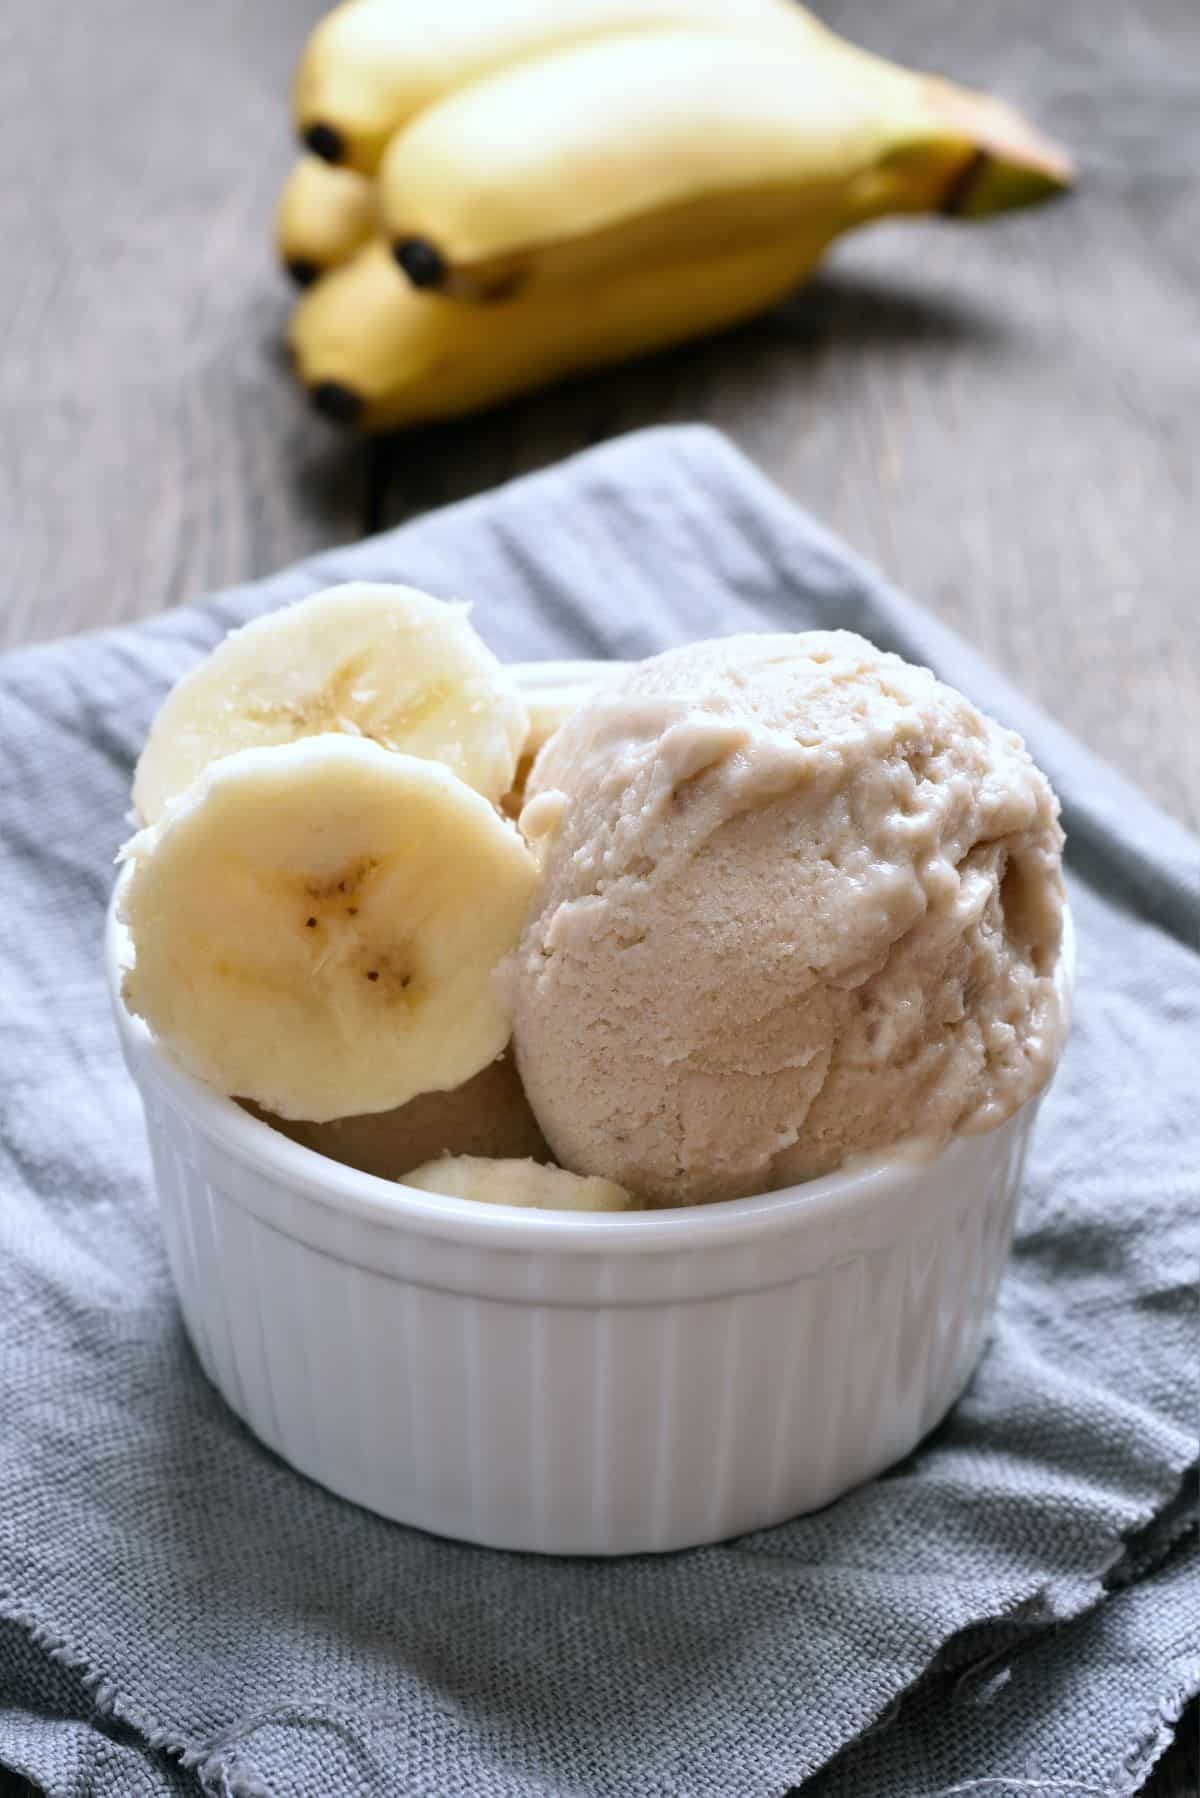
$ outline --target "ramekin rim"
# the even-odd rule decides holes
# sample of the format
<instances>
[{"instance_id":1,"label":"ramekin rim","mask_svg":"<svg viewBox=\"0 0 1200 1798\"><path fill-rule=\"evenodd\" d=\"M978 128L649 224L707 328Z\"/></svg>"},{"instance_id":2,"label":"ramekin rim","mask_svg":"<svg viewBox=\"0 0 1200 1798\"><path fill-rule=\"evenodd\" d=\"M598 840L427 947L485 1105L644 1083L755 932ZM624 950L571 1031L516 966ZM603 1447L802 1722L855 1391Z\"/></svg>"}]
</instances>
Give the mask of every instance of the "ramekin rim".
<instances>
[{"instance_id":1,"label":"ramekin rim","mask_svg":"<svg viewBox=\"0 0 1200 1798\"><path fill-rule=\"evenodd\" d=\"M958 1136L927 1161L884 1154L866 1166L840 1170L776 1191L704 1205L610 1213L557 1211L491 1204L423 1191L344 1165L290 1139L190 1074L126 1007L122 997L116 888L106 920L105 959L111 997L126 1056L140 1088L143 1068L194 1128L239 1162L332 1210L381 1225L493 1248L648 1252L720 1244L729 1246L803 1223L814 1225L834 1212L871 1207L924 1173L928 1165L969 1153L970 1136ZM1061 970L1069 994L1074 968L1074 930L1070 910L1065 908ZM1036 1105L1040 1091L1024 1103Z\"/></svg>"}]
</instances>

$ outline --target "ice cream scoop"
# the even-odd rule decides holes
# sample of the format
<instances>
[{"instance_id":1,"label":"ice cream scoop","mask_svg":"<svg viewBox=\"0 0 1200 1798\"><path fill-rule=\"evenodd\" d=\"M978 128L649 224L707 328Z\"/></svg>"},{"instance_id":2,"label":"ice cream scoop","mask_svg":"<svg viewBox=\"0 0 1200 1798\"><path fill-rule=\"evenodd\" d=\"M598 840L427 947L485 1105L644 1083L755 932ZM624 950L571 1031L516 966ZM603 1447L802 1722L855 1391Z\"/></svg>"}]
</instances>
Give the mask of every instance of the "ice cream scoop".
<instances>
[{"instance_id":1,"label":"ice cream scoop","mask_svg":"<svg viewBox=\"0 0 1200 1798\"><path fill-rule=\"evenodd\" d=\"M1066 1025L1054 980L1064 903L1057 801L1020 742L930 673L843 631L700 642L649 660L565 722L534 764L522 824L542 854L542 879L516 955L514 1044L525 1091L556 1159L575 1172L610 1178L656 1204L697 1203L760 1192L828 1171L850 1158L918 1137L930 1142L1001 1123L1049 1079Z\"/></svg>"},{"instance_id":2,"label":"ice cream scoop","mask_svg":"<svg viewBox=\"0 0 1200 1798\"><path fill-rule=\"evenodd\" d=\"M409 1169L443 1155L547 1160L551 1158L522 1090L511 1054L504 1054L459 1087L446 1091L426 1092L389 1111L349 1116L321 1123L285 1120L251 1105L246 1107L297 1142L341 1163L387 1179L398 1179Z\"/></svg>"}]
</instances>

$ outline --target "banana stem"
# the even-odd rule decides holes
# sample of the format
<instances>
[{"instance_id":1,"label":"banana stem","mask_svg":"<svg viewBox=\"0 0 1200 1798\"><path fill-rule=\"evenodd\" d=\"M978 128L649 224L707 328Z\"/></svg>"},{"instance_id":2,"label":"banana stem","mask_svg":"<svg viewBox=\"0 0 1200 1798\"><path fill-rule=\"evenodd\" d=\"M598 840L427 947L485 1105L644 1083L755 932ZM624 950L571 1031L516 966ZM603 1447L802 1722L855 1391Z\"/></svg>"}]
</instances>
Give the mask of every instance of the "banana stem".
<instances>
[{"instance_id":1,"label":"banana stem","mask_svg":"<svg viewBox=\"0 0 1200 1798\"><path fill-rule=\"evenodd\" d=\"M964 153L953 170L940 198L939 211L952 216L979 217L1045 200L1065 190L1074 181L1075 169L1068 152L1034 127L1016 109L1000 99L968 90L936 77L923 78L923 99L943 133L966 141Z\"/></svg>"}]
</instances>

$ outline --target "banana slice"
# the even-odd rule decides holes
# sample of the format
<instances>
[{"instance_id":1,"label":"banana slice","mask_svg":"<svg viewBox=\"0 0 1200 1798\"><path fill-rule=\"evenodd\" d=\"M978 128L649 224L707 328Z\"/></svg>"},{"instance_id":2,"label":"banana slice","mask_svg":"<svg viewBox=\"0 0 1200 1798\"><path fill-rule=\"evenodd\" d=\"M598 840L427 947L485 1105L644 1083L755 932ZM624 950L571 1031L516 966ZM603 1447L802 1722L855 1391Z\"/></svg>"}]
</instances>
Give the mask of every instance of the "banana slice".
<instances>
[{"instance_id":1,"label":"banana slice","mask_svg":"<svg viewBox=\"0 0 1200 1798\"><path fill-rule=\"evenodd\" d=\"M187 1069L217 1088L288 1118L320 1121L395 1108L420 1093L457 1088L502 1052L510 1034L510 1009L494 970L514 947L536 879L534 859L513 828L483 799L444 767L349 736L329 735L290 744L244 750L219 760L150 828L133 837L120 856L131 865L121 905L135 954L124 984L125 1001Z\"/></svg>"},{"instance_id":2,"label":"banana slice","mask_svg":"<svg viewBox=\"0 0 1200 1798\"><path fill-rule=\"evenodd\" d=\"M430 1161L403 1176L401 1185L480 1202L533 1208L578 1211L622 1211L636 1208L634 1199L623 1187L603 1178L578 1176L557 1167L540 1165L532 1160L498 1160L466 1155Z\"/></svg>"},{"instance_id":3,"label":"banana slice","mask_svg":"<svg viewBox=\"0 0 1200 1798\"><path fill-rule=\"evenodd\" d=\"M372 740L386 748L443 763L487 798L498 802L511 785L529 722L515 683L470 625L467 609L401 586L350 584L329 589L268 615L229 635L206 661L176 684L155 719L135 774L132 797L139 822L152 824L212 760L246 748L279 744L334 731Z\"/></svg>"}]
</instances>

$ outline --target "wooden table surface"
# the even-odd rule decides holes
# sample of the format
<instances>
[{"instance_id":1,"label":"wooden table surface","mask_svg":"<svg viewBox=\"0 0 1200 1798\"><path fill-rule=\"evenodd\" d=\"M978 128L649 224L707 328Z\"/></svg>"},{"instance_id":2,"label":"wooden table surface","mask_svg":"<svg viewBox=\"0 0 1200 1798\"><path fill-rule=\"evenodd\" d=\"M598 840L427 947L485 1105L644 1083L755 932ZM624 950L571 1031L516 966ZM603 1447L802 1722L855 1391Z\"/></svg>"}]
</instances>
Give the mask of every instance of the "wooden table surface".
<instances>
[{"instance_id":1,"label":"wooden table surface","mask_svg":"<svg viewBox=\"0 0 1200 1798\"><path fill-rule=\"evenodd\" d=\"M271 258L271 206L291 156L286 103L289 72L322 0L39 0L0 18L0 86L12 155L0 198L0 416L0 534L5 566L0 645L143 615L486 486L648 421L703 418L720 425L785 488L965 635L1070 726L1180 817L1200 823L1200 670L1194 622L1200 554L1196 422L1200 415L1200 100L1200 9L1195 0L899 0L827 0L825 15L861 42L1009 93L1070 144L1083 166L1079 193L1057 207L972 228L941 222L883 225L840 248L820 283L771 320L619 373L585 379L478 419L366 446L309 413L278 352L290 295Z\"/></svg>"},{"instance_id":2,"label":"wooden table surface","mask_svg":"<svg viewBox=\"0 0 1200 1798\"><path fill-rule=\"evenodd\" d=\"M0 16L0 84L10 172L0 191L0 538L4 559L0 646L142 616L485 487L641 423L702 418L721 426L787 490L959 630L1062 720L1181 818L1200 824L1197 441L1200 412L1200 102L1200 5L1188 0L897 0L830 0L818 10L864 44L1008 93L1069 144L1083 168L1079 193L1056 207L973 229L944 223L884 225L839 249L819 283L771 319L719 340L507 406L487 417L370 445L346 439L307 410L278 349L291 294L273 265L269 230L274 199L292 154L285 101L290 70L322 0L40 0Z\"/></svg>"}]
</instances>

